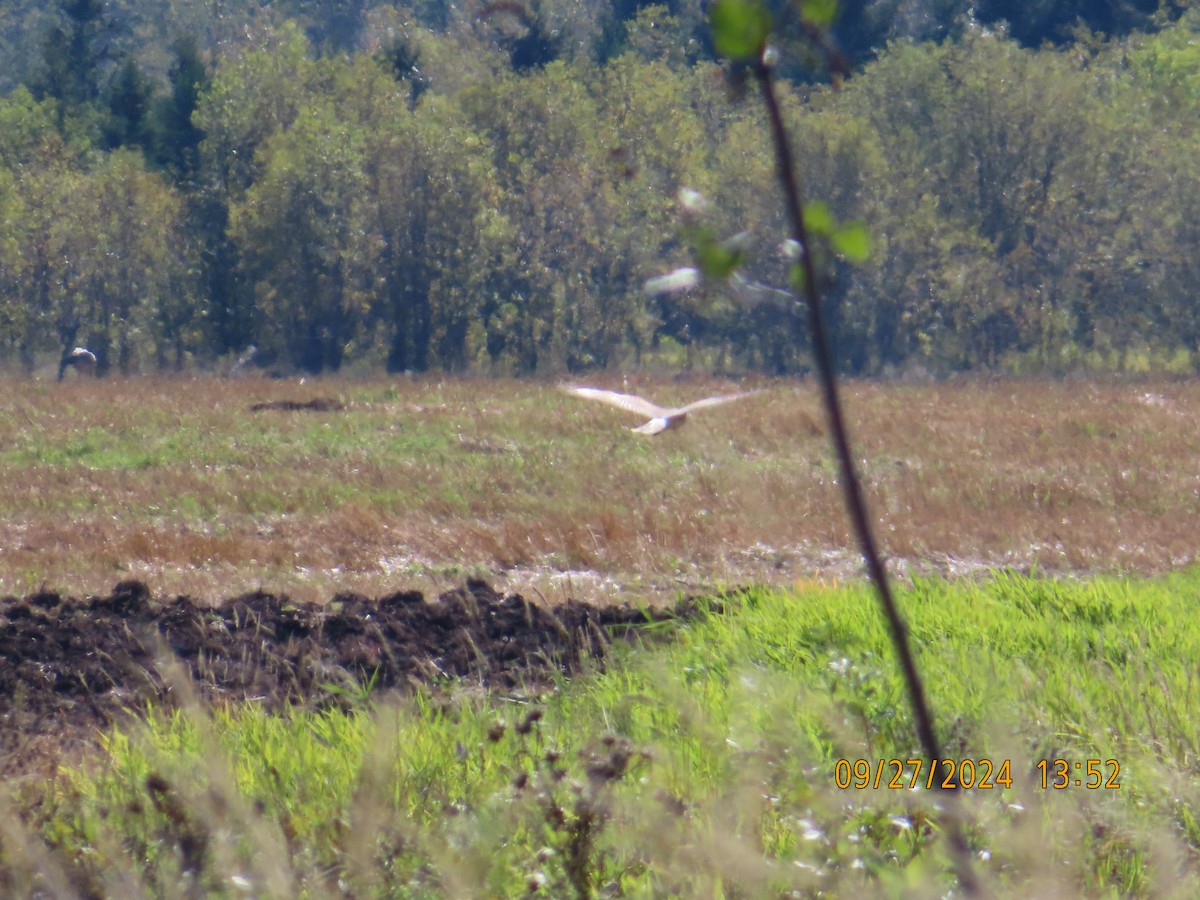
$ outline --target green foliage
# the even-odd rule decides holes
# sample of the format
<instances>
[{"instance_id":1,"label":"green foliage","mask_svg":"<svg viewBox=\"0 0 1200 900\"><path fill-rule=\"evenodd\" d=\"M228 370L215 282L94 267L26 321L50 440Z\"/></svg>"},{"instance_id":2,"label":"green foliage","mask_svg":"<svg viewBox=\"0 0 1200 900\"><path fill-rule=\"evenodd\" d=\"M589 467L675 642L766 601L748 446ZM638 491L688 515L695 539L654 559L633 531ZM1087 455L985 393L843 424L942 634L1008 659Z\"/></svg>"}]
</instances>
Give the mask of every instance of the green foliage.
<instances>
[{"instance_id":1,"label":"green foliage","mask_svg":"<svg viewBox=\"0 0 1200 900\"><path fill-rule=\"evenodd\" d=\"M816 28L827 29L833 24L838 12L839 0L803 0L798 4L801 19L806 23Z\"/></svg>"},{"instance_id":2,"label":"green foliage","mask_svg":"<svg viewBox=\"0 0 1200 900\"><path fill-rule=\"evenodd\" d=\"M691 239L700 269L704 275L714 279L726 279L740 266L745 254L741 247L718 241L711 228L698 226L691 235Z\"/></svg>"},{"instance_id":3,"label":"green foliage","mask_svg":"<svg viewBox=\"0 0 1200 900\"><path fill-rule=\"evenodd\" d=\"M40 75L35 82L35 89L40 96L58 101L61 115L77 114L100 95L99 69L104 51L103 44L113 26L100 0L61 0L57 4L58 22L47 30L42 40L42 59Z\"/></svg>"},{"instance_id":4,"label":"green foliage","mask_svg":"<svg viewBox=\"0 0 1200 900\"><path fill-rule=\"evenodd\" d=\"M262 47L251 50L220 65L193 116L193 123L206 134L201 149L205 164L231 196L236 198L253 184L259 174L256 156L259 147L268 137L290 125L307 96L319 86L316 82L317 65L310 57L308 44L298 27L290 25L267 35Z\"/></svg>"},{"instance_id":5,"label":"green foliage","mask_svg":"<svg viewBox=\"0 0 1200 900\"><path fill-rule=\"evenodd\" d=\"M758 0L716 0L710 8L709 17L714 46L719 54L732 60L744 62L759 59L772 29L772 18L765 4Z\"/></svg>"},{"instance_id":6,"label":"green foliage","mask_svg":"<svg viewBox=\"0 0 1200 900\"><path fill-rule=\"evenodd\" d=\"M195 38L191 36L185 36L176 41L174 48L175 59L168 73L170 85L169 95L158 99L153 111L153 158L157 164L185 183L198 174L199 164L198 152L203 133L192 120L201 95L208 85L210 76Z\"/></svg>"},{"instance_id":7,"label":"green foliage","mask_svg":"<svg viewBox=\"0 0 1200 900\"><path fill-rule=\"evenodd\" d=\"M152 87L136 63L130 59L123 64L109 86L107 93L108 118L102 125L101 145L108 150L129 146L148 148L150 143L150 111L152 95Z\"/></svg>"},{"instance_id":8,"label":"green foliage","mask_svg":"<svg viewBox=\"0 0 1200 900\"><path fill-rule=\"evenodd\" d=\"M258 334L266 349L283 352L297 368L313 372L339 369L346 347L360 328L366 302L360 284L360 240L365 230L357 218L366 188L362 158L366 136L361 131L350 133L331 107L302 109L290 128L269 140L263 148L264 172L231 213L230 235L242 246L246 270L255 283L256 305L262 324Z\"/></svg>"},{"instance_id":9,"label":"green foliage","mask_svg":"<svg viewBox=\"0 0 1200 900\"><path fill-rule=\"evenodd\" d=\"M0 164L9 169L16 169L52 158L58 154L59 136L55 128L56 104L51 100L37 101L26 88L21 87L0 102ZM14 218L5 222L16 222Z\"/></svg>"},{"instance_id":10,"label":"green foliage","mask_svg":"<svg viewBox=\"0 0 1200 900\"><path fill-rule=\"evenodd\" d=\"M835 250L849 261L855 263L864 263L870 258L871 250L871 242L870 233L863 221L856 221L840 225L833 230L830 235L830 241Z\"/></svg>"},{"instance_id":11,"label":"green foliage","mask_svg":"<svg viewBox=\"0 0 1200 900\"><path fill-rule=\"evenodd\" d=\"M538 27L609 36L600 63L577 53L515 76L492 40L443 18L437 32L357 9L344 24L373 52L318 59L305 29L276 12L255 23L252 43L225 42L219 53L188 39L139 57L126 52L136 30L197 23L200 13L173 6L153 28L140 6L80 7L56 24L55 41L92 48L106 33L119 49L105 64L42 47L47 59L37 93L20 88L0 100L0 166L8 170L3 265L4 348L25 369L95 330L117 341L105 309L142 324L115 365L130 369L209 362L254 343L261 363L308 370L384 365L391 370L572 371L670 359L782 372L807 369L803 324L780 306L743 307L721 282L733 273L775 288L797 283L791 260L769 252L786 233L762 121L750 104L730 105L717 69L687 37L703 26L696 4L601 10L546 2ZM1191 18L1121 44L1085 34L1064 50L1028 49L964 17L953 39L930 45L896 40L837 89L784 90L781 100L805 185L826 204L808 209L841 369L858 374L985 369L1058 372L1136 359L1193 360L1200 343L1200 312L1190 297L1200 267L1200 170L1195 152L1194 24ZM128 268L116 278L87 251L92 205L112 198L95 188L117 148L136 149L171 180L174 196L141 231L168 235L173 263L148 294ZM679 190L696 190L710 201L694 244L707 279L700 291L650 297L641 289L648 278L696 261L680 243ZM765 3L734 0L710 6L717 43L742 62L759 52L773 21ZM108 251L135 257L148 251L129 228L109 230ZM318 3L287 7L310 25L333 14ZM757 240L747 253L725 247L725 237L747 231ZM835 29L868 15L855 4L842 4ZM824 24L834 5L804 3L802 14ZM778 55L790 58L801 48L784 29ZM111 298L126 287L144 292L136 302ZM60 195L67 200L56 222L45 215ZM938 5L934 17L952 17L951 3Z\"/></svg>"}]
</instances>

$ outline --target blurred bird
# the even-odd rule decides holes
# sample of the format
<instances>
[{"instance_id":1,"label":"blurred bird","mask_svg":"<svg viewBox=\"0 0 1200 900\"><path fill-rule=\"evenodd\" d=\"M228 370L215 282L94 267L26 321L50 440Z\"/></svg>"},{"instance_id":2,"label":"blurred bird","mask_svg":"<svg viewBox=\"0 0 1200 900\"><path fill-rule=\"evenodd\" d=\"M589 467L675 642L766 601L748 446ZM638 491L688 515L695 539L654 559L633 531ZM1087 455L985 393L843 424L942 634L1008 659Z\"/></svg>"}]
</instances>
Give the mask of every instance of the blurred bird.
<instances>
[{"instance_id":1,"label":"blurred bird","mask_svg":"<svg viewBox=\"0 0 1200 900\"><path fill-rule=\"evenodd\" d=\"M246 349L239 357L231 368L229 373L230 377L239 377L245 374L253 362L258 351L256 345L250 344Z\"/></svg>"},{"instance_id":2,"label":"blurred bird","mask_svg":"<svg viewBox=\"0 0 1200 900\"><path fill-rule=\"evenodd\" d=\"M693 267L682 267L666 274L648 279L645 283L643 289L647 295L653 296L683 292L693 289L701 283L701 275L699 270Z\"/></svg>"},{"instance_id":3,"label":"blurred bird","mask_svg":"<svg viewBox=\"0 0 1200 900\"><path fill-rule=\"evenodd\" d=\"M703 246L696 251L704 261L699 267L685 266L646 280L643 285L643 292L651 297L689 293L695 290L726 290L745 307L751 308L766 304L784 308L793 304L796 299L792 293L745 277L737 269L754 243L754 235L748 231L742 231L720 242L713 240L702 241ZM784 258L793 259L797 257L799 245L793 241L784 241L778 250Z\"/></svg>"},{"instance_id":4,"label":"blurred bird","mask_svg":"<svg viewBox=\"0 0 1200 900\"><path fill-rule=\"evenodd\" d=\"M747 278L735 271L724 285L735 298L746 307L751 308L767 304L782 308L790 307L797 300L792 293ZM644 292L651 297L688 292L700 286L704 280L701 271L693 267L681 267L663 275L648 279L643 286Z\"/></svg>"},{"instance_id":5,"label":"blurred bird","mask_svg":"<svg viewBox=\"0 0 1200 900\"><path fill-rule=\"evenodd\" d=\"M97 358L94 353L83 347L76 347L69 352L65 354L60 362L58 377L59 381L63 380L66 369L70 367L75 369L81 377L87 375L95 375Z\"/></svg>"},{"instance_id":6,"label":"blurred bird","mask_svg":"<svg viewBox=\"0 0 1200 900\"><path fill-rule=\"evenodd\" d=\"M646 435L655 435L678 427L684 423L690 413L731 402L761 392L753 391L705 398L679 408L664 408L638 396L594 388L563 385L562 389L576 396L606 403L642 415L650 417L648 422L631 430Z\"/></svg>"},{"instance_id":7,"label":"blurred bird","mask_svg":"<svg viewBox=\"0 0 1200 900\"><path fill-rule=\"evenodd\" d=\"M747 279L738 272L733 272L730 278L729 286L735 297L746 307L754 307L767 304L782 308L787 308L796 302L796 298L791 292L773 287L760 282Z\"/></svg>"}]
</instances>

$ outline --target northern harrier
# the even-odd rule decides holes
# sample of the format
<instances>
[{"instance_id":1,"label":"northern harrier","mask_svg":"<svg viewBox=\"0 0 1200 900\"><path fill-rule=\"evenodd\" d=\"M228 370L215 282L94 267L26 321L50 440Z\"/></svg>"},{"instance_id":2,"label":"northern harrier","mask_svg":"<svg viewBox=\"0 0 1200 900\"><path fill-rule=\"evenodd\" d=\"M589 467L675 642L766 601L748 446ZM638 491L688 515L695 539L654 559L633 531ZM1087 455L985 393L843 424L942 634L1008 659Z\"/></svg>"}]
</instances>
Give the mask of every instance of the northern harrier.
<instances>
[{"instance_id":1,"label":"northern harrier","mask_svg":"<svg viewBox=\"0 0 1200 900\"><path fill-rule=\"evenodd\" d=\"M720 405L758 393L754 391L705 398L679 408L664 408L638 396L594 388L563 385L562 389L577 396L606 403L651 418L648 422L631 430L642 434L655 435L682 425L690 413L703 409Z\"/></svg>"},{"instance_id":2,"label":"northern harrier","mask_svg":"<svg viewBox=\"0 0 1200 900\"><path fill-rule=\"evenodd\" d=\"M795 303L796 298L791 293L745 277L735 270L730 275L724 285L736 299L749 308L769 304L780 307L787 307ZM698 269L691 267L682 267L665 274L648 279L643 286L644 292L651 297L688 292L704 284L704 276Z\"/></svg>"},{"instance_id":3,"label":"northern harrier","mask_svg":"<svg viewBox=\"0 0 1200 900\"><path fill-rule=\"evenodd\" d=\"M67 368L74 368L80 376L95 376L97 359L94 353L83 347L76 347L72 350L64 354L60 362L58 377L59 382L63 380Z\"/></svg>"}]
</instances>

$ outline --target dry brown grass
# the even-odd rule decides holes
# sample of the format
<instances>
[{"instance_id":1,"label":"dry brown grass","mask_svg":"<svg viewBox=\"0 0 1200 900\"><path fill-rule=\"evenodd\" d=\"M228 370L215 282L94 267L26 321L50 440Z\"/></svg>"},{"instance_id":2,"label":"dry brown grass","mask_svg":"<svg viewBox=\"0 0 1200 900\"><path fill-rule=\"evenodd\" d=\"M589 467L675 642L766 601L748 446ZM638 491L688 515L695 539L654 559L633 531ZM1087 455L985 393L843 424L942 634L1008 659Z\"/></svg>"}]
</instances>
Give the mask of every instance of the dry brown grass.
<instances>
[{"instance_id":1,"label":"dry brown grass","mask_svg":"<svg viewBox=\"0 0 1200 900\"><path fill-rule=\"evenodd\" d=\"M155 591L216 598L263 586L313 600L350 588L373 595L409 586L436 588L458 580L464 570L490 574L506 587L548 597L661 598L718 581L780 584L859 575L813 384L779 380L735 386L721 379L670 380L639 377L628 388L669 404L739 387L767 387L763 395L705 413L701 422L650 440L629 432L637 417L573 399L544 382L466 380L318 380L119 379L57 383L6 381L0 398L0 464L7 489L0 498L0 591L19 594L43 584L77 594L105 592L120 578L143 577ZM919 385L852 383L844 389L849 419L882 544L899 571L967 572L998 565L1046 571L1157 572L1193 563L1200 490L1200 453L1193 423L1200 419L1200 384L1178 381L1122 383L969 381ZM343 411L250 412L253 403L333 397L347 404ZM620 380L599 378L598 385L621 389Z\"/></svg>"}]
</instances>

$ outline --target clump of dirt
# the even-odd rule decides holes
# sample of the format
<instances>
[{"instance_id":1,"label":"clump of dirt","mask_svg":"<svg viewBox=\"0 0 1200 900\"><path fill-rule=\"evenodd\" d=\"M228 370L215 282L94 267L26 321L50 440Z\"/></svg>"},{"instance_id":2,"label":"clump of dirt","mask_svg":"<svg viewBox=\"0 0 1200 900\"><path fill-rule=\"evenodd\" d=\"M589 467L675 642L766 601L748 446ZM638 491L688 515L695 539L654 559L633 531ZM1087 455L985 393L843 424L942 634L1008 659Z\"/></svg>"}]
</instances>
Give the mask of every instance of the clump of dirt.
<instances>
[{"instance_id":1,"label":"clump of dirt","mask_svg":"<svg viewBox=\"0 0 1200 900\"><path fill-rule=\"evenodd\" d=\"M182 595L170 600L155 598L142 581L119 582L109 596L79 600L48 591L0 600L0 771L92 736L132 709L174 704L180 679L166 670L178 660L203 699L251 700L275 708L297 703L340 702L369 686L378 691L455 678L501 690L523 689L555 672L576 673L588 659L602 665L612 639L638 630L639 626L692 614L699 605L689 600L669 610L641 610L626 606L596 607L573 601L551 609L530 603L517 593L503 597L482 580L472 580L429 603L419 591L400 592L376 599L348 593L336 595L328 604L295 603L286 596L257 591L211 606Z\"/></svg>"},{"instance_id":2,"label":"clump of dirt","mask_svg":"<svg viewBox=\"0 0 1200 900\"><path fill-rule=\"evenodd\" d=\"M342 411L346 408L343 402L330 398L320 397L305 401L283 400L258 402L250 406L251 412L272 411L314 411L319 412Z\"/></svg>"}]
</instances>

